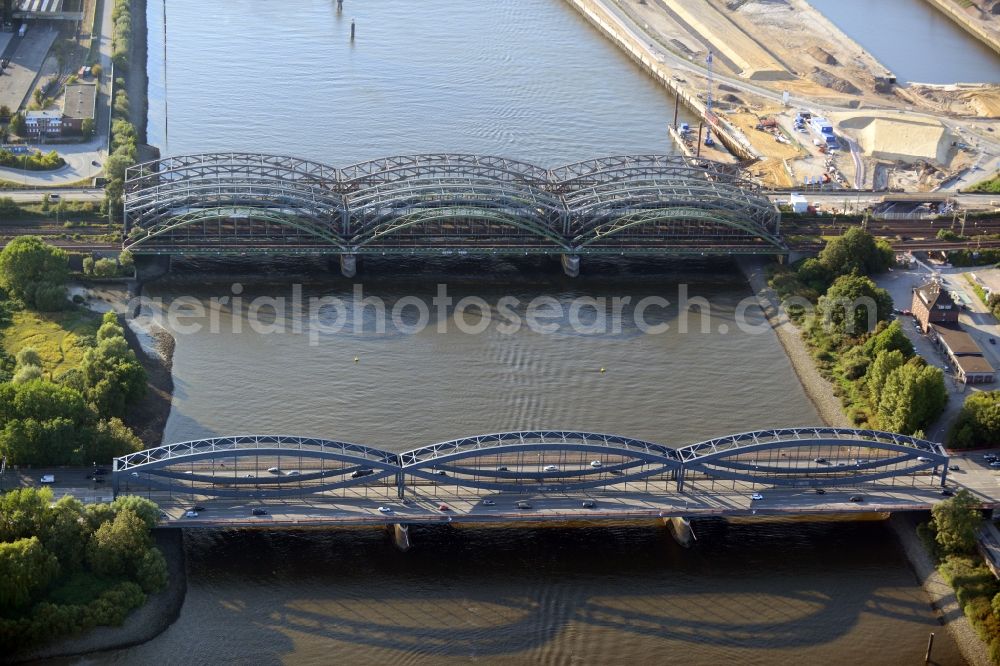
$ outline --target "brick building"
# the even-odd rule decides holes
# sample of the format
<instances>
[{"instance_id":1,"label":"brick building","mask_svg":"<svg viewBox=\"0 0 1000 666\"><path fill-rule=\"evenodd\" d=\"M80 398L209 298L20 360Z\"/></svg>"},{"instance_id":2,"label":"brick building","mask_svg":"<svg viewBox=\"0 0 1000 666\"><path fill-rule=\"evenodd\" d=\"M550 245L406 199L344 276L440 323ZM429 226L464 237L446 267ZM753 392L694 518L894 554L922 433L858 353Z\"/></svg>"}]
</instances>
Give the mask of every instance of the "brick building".
<instances>
[{"instance_id":1,"label":"brick building","mask_svg":"<svg viewBox=\"0 0 1000 666\"><path fill-rule=\"evenodd\" d=\"M920 329L925 334L929 332L931 324L952 324L958 322L959 309L949 294L944 290L939 282L933 281L913 289L913 293L911 309L913 316L917 319Z\"/></svg>"}]
</instances>

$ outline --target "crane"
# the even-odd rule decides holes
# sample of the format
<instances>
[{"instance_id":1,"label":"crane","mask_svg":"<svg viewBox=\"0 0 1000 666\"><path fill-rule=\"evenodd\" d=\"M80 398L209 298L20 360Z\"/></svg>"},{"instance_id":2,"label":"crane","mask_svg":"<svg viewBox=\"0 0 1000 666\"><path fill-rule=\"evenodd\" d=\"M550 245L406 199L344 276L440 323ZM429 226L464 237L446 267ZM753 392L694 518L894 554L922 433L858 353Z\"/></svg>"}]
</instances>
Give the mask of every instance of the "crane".
<instances>
[{"instance_id":1,"label":"crane","mask_svg":"<svg viewBox=\"0 0 1000 666\"><path fill-rule=\"evenodd\" d=\"M715 119L712 107L712 94L714 81L713 66L713 54L710 48L706 60L708 74L707 85L706 104L705 119L708 126L704 143L705 146L712 147L715 143L712 137L712 129L715 124Z\"/></svg>"}]
</instances>

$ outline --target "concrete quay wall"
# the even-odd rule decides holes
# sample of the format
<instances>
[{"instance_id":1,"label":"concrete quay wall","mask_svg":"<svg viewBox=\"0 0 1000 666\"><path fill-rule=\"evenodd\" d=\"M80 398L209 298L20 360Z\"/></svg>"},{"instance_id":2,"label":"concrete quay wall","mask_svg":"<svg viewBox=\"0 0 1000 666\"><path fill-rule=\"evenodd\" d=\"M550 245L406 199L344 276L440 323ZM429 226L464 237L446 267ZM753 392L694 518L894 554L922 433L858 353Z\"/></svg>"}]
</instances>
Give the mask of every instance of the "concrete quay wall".
<instances>
[{"instance_id":1,"label":"concrete quay wall","mask_svg":"<svg viewBox=\"0 0 1000 666\"><path fill-rule=\"evenodd\" d=\"M706 106L702 101L691 95L672 77L672 71L665 65L657 60L645 43L623 25L605 6L601 0L565 0L573 7L589 22L604 34L655 80L672 92L691 109L704 118ZM723 119L716 116L717 120L713 127L716 138L741 160L757 160L761 157L742 134Z\"/></svg>"}]
</instances>

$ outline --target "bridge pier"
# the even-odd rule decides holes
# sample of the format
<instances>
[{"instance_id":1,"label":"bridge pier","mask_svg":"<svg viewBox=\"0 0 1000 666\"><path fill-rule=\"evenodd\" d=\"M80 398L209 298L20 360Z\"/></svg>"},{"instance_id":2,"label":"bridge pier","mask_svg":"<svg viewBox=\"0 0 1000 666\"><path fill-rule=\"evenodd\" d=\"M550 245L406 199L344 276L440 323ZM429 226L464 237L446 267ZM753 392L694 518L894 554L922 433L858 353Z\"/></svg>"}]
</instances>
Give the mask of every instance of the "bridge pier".
<instances>
[{"instance_id":1,"label":"bridge pier","mask_svg":"<svg viewBox=\"0 0 1000 666\"><path fill-rule=\"evenodd\" d=\"M171 256L168 254L160 254L158 255L138 255L134 257L135 275L137 281L143 282L161 277L169 273L171 265Z\"/></svg>"},{"instance_id":2,"label":"bridge pier","mask_svg":"<svg viewBox=\"0 0 1000 666\"><path fill-rule=\"evenodd\" d=\"M689 520L683 517L663 517L662 520L670 533L678 544L685 548L690 548L696 538Z\"/></svg>"},{"instance_id":3,"label":"bridge pier","mask_svg":"<svg viewBox=\"0 0 1000 666\"><path fill-rule=\"evenodd\" d=\"M406 552L411 548L411 544L409 536L409 527L405 524L393 524L389 529L391 530L395 546L402 552Z\"/></svg>"},{"instance_id":4,"label":"bridge pier","mask_svg":"<svg viewBox=\"0 0 1000 666\"><path fill-rule=\"evenodd\" d=\"M579 255L561 254L561 261L562 267L566 275L570 277L578 277L580 272L580 262L581 260Z\"/></svg>"},{"instance_id":5,"label":"bridge pier","mask_svg":"<svg viewBox=\"0 0 1000 666\"><path fill-rule=\"evenodd\" d=\"M354 278L357 273L357 256L352 254L341 254L339 257L340 271L343 276L347 278Z\"/></svg>"}]
</instances>

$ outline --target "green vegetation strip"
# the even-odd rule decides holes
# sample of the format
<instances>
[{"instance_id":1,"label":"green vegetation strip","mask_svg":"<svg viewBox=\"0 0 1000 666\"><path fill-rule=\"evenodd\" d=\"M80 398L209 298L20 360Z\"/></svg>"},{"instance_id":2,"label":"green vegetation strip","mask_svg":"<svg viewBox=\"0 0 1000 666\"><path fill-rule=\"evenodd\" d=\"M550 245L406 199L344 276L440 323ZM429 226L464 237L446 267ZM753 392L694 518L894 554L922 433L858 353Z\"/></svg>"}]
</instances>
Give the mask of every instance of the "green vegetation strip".
<instances>
[{"instance_id":1,"label":"green vegetation strip","mask_svg":"<svg viewBox=\"0 0 1000 666\"><path fill-rule=\"evenodd\" d=\"M1000 664L1000 584L977 551L977 537L982 517L977 507L978 501L968 490L962 489L954 497L933 506L931 522L918 527L918 533L931 554L938 563L938 569L942 576L954 589L957 601L982 640L987 644L991 660L996 664Z\"/></svg>"},{"instance_id":2,"label":"green vegetation strip","mask_svg":"<svg viewBox=\"0 0 1000 666\"><path fill-rule=\"evenodd\" d=\"M846 414L855 425L917 435L941 415L948 400L943 373L916 355L911 343L893 317L891 296L866 276L886 270L894 260L894 251L885 243L856 227L829 241L817 259L808 259L793 266L772 266L769 283L782 300L788 313L802 327L803 337L822 375L832 382Z\"/></svg>"}]
</instances>

